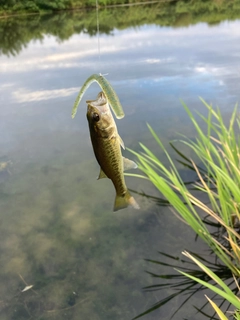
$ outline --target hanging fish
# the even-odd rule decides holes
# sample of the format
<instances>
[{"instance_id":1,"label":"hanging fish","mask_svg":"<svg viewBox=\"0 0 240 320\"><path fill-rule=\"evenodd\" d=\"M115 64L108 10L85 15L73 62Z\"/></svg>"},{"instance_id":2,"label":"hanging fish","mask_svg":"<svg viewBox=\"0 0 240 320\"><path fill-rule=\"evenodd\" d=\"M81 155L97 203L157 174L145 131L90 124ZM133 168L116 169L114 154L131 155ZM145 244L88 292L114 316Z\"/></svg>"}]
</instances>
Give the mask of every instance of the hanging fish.
<instances>
[{"instance_id":1,"label":"hanging fish","mask_svg":"<svg viewBox=\"0 0 240 320\"><path fill-rule=\"evenodd\" d=\"M114 207L114 211L116 211L128 207L129 205L139 210L139 206L128 190L126 186L123 171L125 170L137 168L137 164L129 159L122 157L121 150L121 145L125 150L124 144L118 133L116 125L110 110L108 102L103 92L98 93L97 100L92 100L86 101L88 105L87 112L87 117L89 125L90 134L94 152L97 160L100 166L100 171L98 179L107 178L111 179L116 190L116 195Z\"/></svg>"}]
</instances>

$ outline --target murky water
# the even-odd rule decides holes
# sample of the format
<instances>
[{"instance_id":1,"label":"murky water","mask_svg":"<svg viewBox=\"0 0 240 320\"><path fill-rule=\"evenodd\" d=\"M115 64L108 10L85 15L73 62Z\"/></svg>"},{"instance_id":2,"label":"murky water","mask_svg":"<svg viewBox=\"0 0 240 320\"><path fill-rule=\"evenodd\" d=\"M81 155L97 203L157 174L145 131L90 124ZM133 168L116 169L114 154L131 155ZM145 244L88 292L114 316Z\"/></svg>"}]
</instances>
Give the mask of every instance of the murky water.
<instances>
[{"instance_id":1,"label":"murky water","mask_svg":"<svg viewBox=\"0 0 240 320\"><path fill-rule=\"evenodd\" d=\"M240 99L239 87L240 73L240 20L230 21L225 20L214 26L201 22L186 26L164 26L145 19L143 24L129 18L128 24L114 24L107 14L115 18L120 8L100 11L100 53L98 49L95 12L79 13L81 19L69 14L40 18L34 17L1 21L1 30L8 30L1 37L0 76L0 162L8 164L0 173L0 311L1 319L60 319L123 320L132 318L172 291L145 293L141 288L155 282L144 271L153 268L143 258L159 258L157 250L180 256L182 249L199 251L205 249L201 243L194 243L194 234L168 210L143 197L135 196L141 207L139 211L130 208L116 213L112 212L115 193L111 182L107 180L96 181L99 169L93 154L87 125L85 99L95 99L100 89L97 84L93 84L85 95L75 119L71 120L71 108L81 86L92 73L108 73L107 78L115 89L123 105L126 116L117 122L120 135L128 148L139 150L139 141L156 148L145 123L150 123L166 144L180 132L194 138L194 132L180 102L181 98L190 108L205 112L198 96L220 107L227 116ZM164 308L147 315L146 319L168 319L181 302L179 297ZM158 195L157 191L149 184L140 180L127 177L127 186L137 191ZM195 312L193 306L180 311L175 318L192 317ZM188 305L197 304L199 308L205 299L192 298ZM172 272L160 265L156 273ZM124 151L124 156L135 159L128 151ZM31 285L33 290L21 292L25 287ZM152 6L148 10L155 11L159 8Z\"/></svg>"}]
</instances>

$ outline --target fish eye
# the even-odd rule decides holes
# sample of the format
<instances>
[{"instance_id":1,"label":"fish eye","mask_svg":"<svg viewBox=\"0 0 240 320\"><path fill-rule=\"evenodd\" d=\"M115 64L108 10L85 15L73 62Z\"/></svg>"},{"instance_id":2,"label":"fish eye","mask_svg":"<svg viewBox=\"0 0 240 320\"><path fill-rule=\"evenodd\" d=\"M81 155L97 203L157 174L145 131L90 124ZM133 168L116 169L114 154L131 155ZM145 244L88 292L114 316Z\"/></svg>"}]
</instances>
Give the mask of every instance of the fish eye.
<instances>
[{"instance_id":1,"label":"fish eye","mask_svg":"<svg viewBox=\"0 0 240 320\"><path fill-rule=\"evenodd\" d=\"M98 122L100 119L99 114L97 113L93 113L92 117L95 122Z\"/></svg>"}]
</instances>

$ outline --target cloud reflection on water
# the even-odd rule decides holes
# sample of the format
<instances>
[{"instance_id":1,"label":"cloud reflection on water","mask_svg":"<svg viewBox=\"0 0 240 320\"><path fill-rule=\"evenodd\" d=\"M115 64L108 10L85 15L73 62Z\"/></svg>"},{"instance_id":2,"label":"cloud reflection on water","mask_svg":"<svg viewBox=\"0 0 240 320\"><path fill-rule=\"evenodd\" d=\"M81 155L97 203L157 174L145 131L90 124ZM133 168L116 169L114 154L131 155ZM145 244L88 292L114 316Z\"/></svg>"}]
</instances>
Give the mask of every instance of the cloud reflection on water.
<instances>
[{"instance_id":1,"label":"cloud reflection on water","mask_svg":"<svg viewBox=\"0 0 240 320\"><path fill-rule=\"evenodd\" d=\"M58 98L71 96L71 95L79 92L79 87L75 87L77 88L60 89L32 91L29 91L23 88L20 89L12 92L12 94L17 102L21 103L25 102L29 102L45 100L54 99Z\"/></svg>"},{"instance_id":2,"label":"cloud reflection on water","mask_svg":"<svg viewBox=\"0 0 240 320\"><path fill-rule=\"evenodd\" d=\"M15 90L11 90L11 94L19 103L27 101L27 97L29 93L29 102L45 99L44 94L50 98L56 96L59 91L59 97L75 94L77 86L82 84L89 75L101 71L102 73L109 72L108 79L113 82L116 87L124 81L133 88L136 83L141 87L151 87L151 83L156 82L162 79L161 84L163 88L168 84L170 78L173 82L171 90L178 92L179 96L184 97L185 92L181 83L187 81L194 83L198 87L201 95L209 95L209 86L214 83L212 90L212 96L215 90L226 93L222 90L231 90L231 80L240 78L238 57L236 53L240 51L240 22L234 22L225 22L216 27L210 27L203 23L186 28L171 28L151 26L144 26L136 29L114 30L114 36L100 35L100 57L98 56L97 43L97 38L84 35L75 35L67 41L59 44L53 37L46 36L43 41L43 46L36 42L30 43L27 50L23 50L17 58L1 57L0 72L18 81L15 85ZM62 77L61 82L55 83L54 88L49 88L49 84L55 82L55 77ZM158 91L154 93L154 99L158 99ZM40 80L41 88L34 87ZM24 72L30 74L23 79ZM204 76L204 81L202 82L200 75ZM117 90L121 94L122 87ZM41 78L46 79L49 81L41 81ZM76 84L71 87L71 83Z\"/></svg>"}]
</instances>

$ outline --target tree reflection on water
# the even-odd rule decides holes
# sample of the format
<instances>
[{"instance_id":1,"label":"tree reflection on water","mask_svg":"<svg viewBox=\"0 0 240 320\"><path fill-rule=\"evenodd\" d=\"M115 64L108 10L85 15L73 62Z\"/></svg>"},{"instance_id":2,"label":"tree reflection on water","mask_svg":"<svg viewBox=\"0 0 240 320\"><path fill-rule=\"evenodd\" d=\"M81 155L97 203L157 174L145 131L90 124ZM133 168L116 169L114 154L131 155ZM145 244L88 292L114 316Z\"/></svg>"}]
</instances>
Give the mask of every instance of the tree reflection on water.
<instances>
[{"instance_id":1,"label":"tree reflection on water","mask_svg":"<svg viewBox=\"0 0 240 320\"><path fill-rule=\"evenodd\" d=\"M236 0L229 2L228 0L218 1L207 0L209 1L196 0L194 1L187 0L183 1L166 1L148 5L144 4L135 6L112 8L101 8L99 11L99 33L110 35L114 29L123 29L151 24L162 26L184 27L201 22L205 22L211 25L217 24L225 20L234 20L240 18L240 0ZM83 33L92 36L97 35L96 18L95 8L91 10L71 11L67 11L56 14L17 16L0 19L0 54L9 55L17 55L32 40L42 40L45 34L55 36L60 42L68 39L75 34Z\"/></svg>"}]
</instances>

